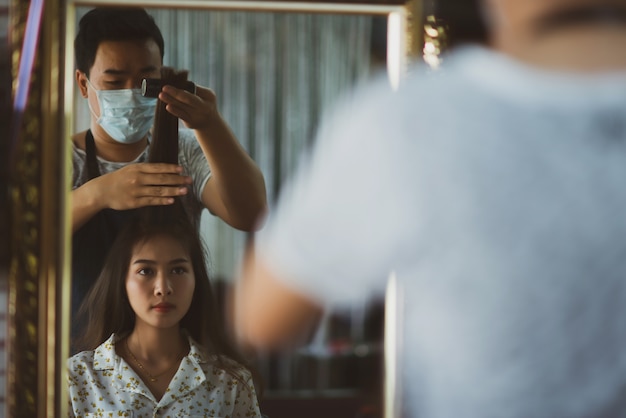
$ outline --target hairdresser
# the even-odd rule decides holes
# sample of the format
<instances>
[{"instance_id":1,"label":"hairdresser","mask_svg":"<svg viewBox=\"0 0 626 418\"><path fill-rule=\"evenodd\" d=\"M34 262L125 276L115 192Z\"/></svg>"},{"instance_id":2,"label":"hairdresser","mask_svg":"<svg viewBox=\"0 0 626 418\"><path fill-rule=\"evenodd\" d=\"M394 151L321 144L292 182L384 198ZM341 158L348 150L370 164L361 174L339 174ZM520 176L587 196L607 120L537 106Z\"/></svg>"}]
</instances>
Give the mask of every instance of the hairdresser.
<instances>
[{"instance_id":1,"label":"hairdresser","mask_svg":"<svg viewBox=\"0 0 626 418\"><path fill-rule=\"evenodd\" d=\"M109 248L118 231L134 209L147 206L169 205L180 195L191 209L192 221L198 228L202 209L206 208L234 228L245 231L254 229L257 218L266 211L266 192L262 173L240 144L218 111L216 96L212 90L197 85L195 93L165 85L157 97L167 105L166 110L182 120L184 127L180 129L178 164L148 163L147 159L157 99L142 96L140 88L143 78L160 78L164 52L163 37L153 18L142 8L97 8L90 11L80 20L78 33L75 39L76 81L81 94L87 101L91 114L90 129L72 135L72 230L73 234L72 301L73 313L97 277Z\"/></svg>"}]
</instances>

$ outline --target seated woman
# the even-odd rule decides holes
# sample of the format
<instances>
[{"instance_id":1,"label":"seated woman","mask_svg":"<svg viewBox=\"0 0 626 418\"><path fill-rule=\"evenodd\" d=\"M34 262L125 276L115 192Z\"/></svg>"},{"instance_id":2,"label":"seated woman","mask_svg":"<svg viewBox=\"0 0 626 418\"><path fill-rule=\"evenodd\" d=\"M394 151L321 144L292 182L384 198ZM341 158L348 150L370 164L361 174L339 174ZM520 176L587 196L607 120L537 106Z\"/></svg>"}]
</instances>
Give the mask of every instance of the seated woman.
<instances>
[{"instance_id":1,"label":"seated woman","mask_svg":"<svg viewBox=\"0 0 626 418\"><path fill-rule=\"evenodd\" d=\"M69 376L70 416L115 416L256 417L261 416L251 374L241 357L228 341L208 277L202 245L197 233L185 217L164 216L160 209L146 208L135 221L130 223L119 235L109 253L101 274L84 301L80 311L85 325L77 346L84 350L68 359Z\"/></svg>"}]
</instances>

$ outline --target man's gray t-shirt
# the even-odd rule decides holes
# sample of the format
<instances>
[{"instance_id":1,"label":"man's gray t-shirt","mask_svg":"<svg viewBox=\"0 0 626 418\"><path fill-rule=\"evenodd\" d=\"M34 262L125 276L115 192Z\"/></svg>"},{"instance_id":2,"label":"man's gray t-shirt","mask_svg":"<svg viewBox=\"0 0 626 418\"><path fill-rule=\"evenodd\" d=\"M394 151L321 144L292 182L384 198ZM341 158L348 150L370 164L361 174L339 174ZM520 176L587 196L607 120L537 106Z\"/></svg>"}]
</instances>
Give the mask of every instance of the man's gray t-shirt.
<instances>
[{"instance_id":1,"label":"man's gray t-shirt","mask_svg":"<svg viewBox=\"0 0 626 418\"><path fill-rule=\"evenodd\" d=\"M179 131L179 152L178 159L179 163L183 168L183 174L191 176L193 180L191 191L187 196L186 201L187 206L191 209L194 224L199 227L201 212L204 207L201 200L202 192L207 182L211 175L211 172L201 148L192 130L181 128ZM73 166L72 185L72 189L78 188L89 180L87 172L86 159L86 152L73 145L72 156ZM134 161L128 162L111 162L97 157L98 165L101 175L115 171L130 164L135 163L146 162L149 154L149 145Z\"/></svg>"}]
</instances>

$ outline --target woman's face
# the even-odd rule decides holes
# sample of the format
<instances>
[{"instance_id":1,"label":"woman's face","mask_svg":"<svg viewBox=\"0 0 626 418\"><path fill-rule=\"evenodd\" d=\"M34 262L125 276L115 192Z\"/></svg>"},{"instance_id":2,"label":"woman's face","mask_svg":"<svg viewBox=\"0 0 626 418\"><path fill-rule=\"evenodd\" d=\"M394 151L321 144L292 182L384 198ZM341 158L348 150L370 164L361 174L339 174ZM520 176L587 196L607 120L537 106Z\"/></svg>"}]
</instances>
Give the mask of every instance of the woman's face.
<instances>
[{"instance_id":1,"label":"woman's face","mask_svg":"<svg viewBox=\"0 0 626 418\"><path fill-rule=\"evenodd\" d=\"M130 304L136 315L136 327L169 328L176 327L187 312L191 304L195 286L195 278L189 253L185 249L176 239L166 235L157 235L134 246L126 279L126 290Z\"/></svg>"}]
</instances>

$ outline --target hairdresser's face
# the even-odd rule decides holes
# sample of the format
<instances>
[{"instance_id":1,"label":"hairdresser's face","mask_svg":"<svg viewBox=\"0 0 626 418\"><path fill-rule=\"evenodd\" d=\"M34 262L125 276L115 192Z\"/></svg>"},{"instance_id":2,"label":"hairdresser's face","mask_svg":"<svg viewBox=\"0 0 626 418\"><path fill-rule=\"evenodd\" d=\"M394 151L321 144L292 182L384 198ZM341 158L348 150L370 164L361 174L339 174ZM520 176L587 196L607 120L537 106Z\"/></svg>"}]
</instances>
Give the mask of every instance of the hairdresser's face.
<instances>
[{"instance_id":1,"label":"hairdresser's face","mask_svg":"<svg viewBox=\"0 0 626 418\"><path fill-rule=\"evenodd\" d=\"M101 114L95 92L87 83L87 78L92 86L99 90L107 90L140 88L142 78L160 78L160 69L162 65L160 51L155 41L151 39L136 41L104 41L99 44L93 64L88 75L76 70L76 79L82 96L88 99L96 114Z\"/></svg>"},{"instance_id":2,"label":"hairdresser's face","mask_svg":"<svg viewBox=\"0 0 626 418\"><path fill-rule=\"evenodd\" d=\"M126 279L126 291L132 308L136 315L136 327L167 328L177 328L179 323L190 307L195 287L195 278L189 254L177 240L165 235L158 235L138 244L134 247Z\"/></svg>"}]
</instances>

